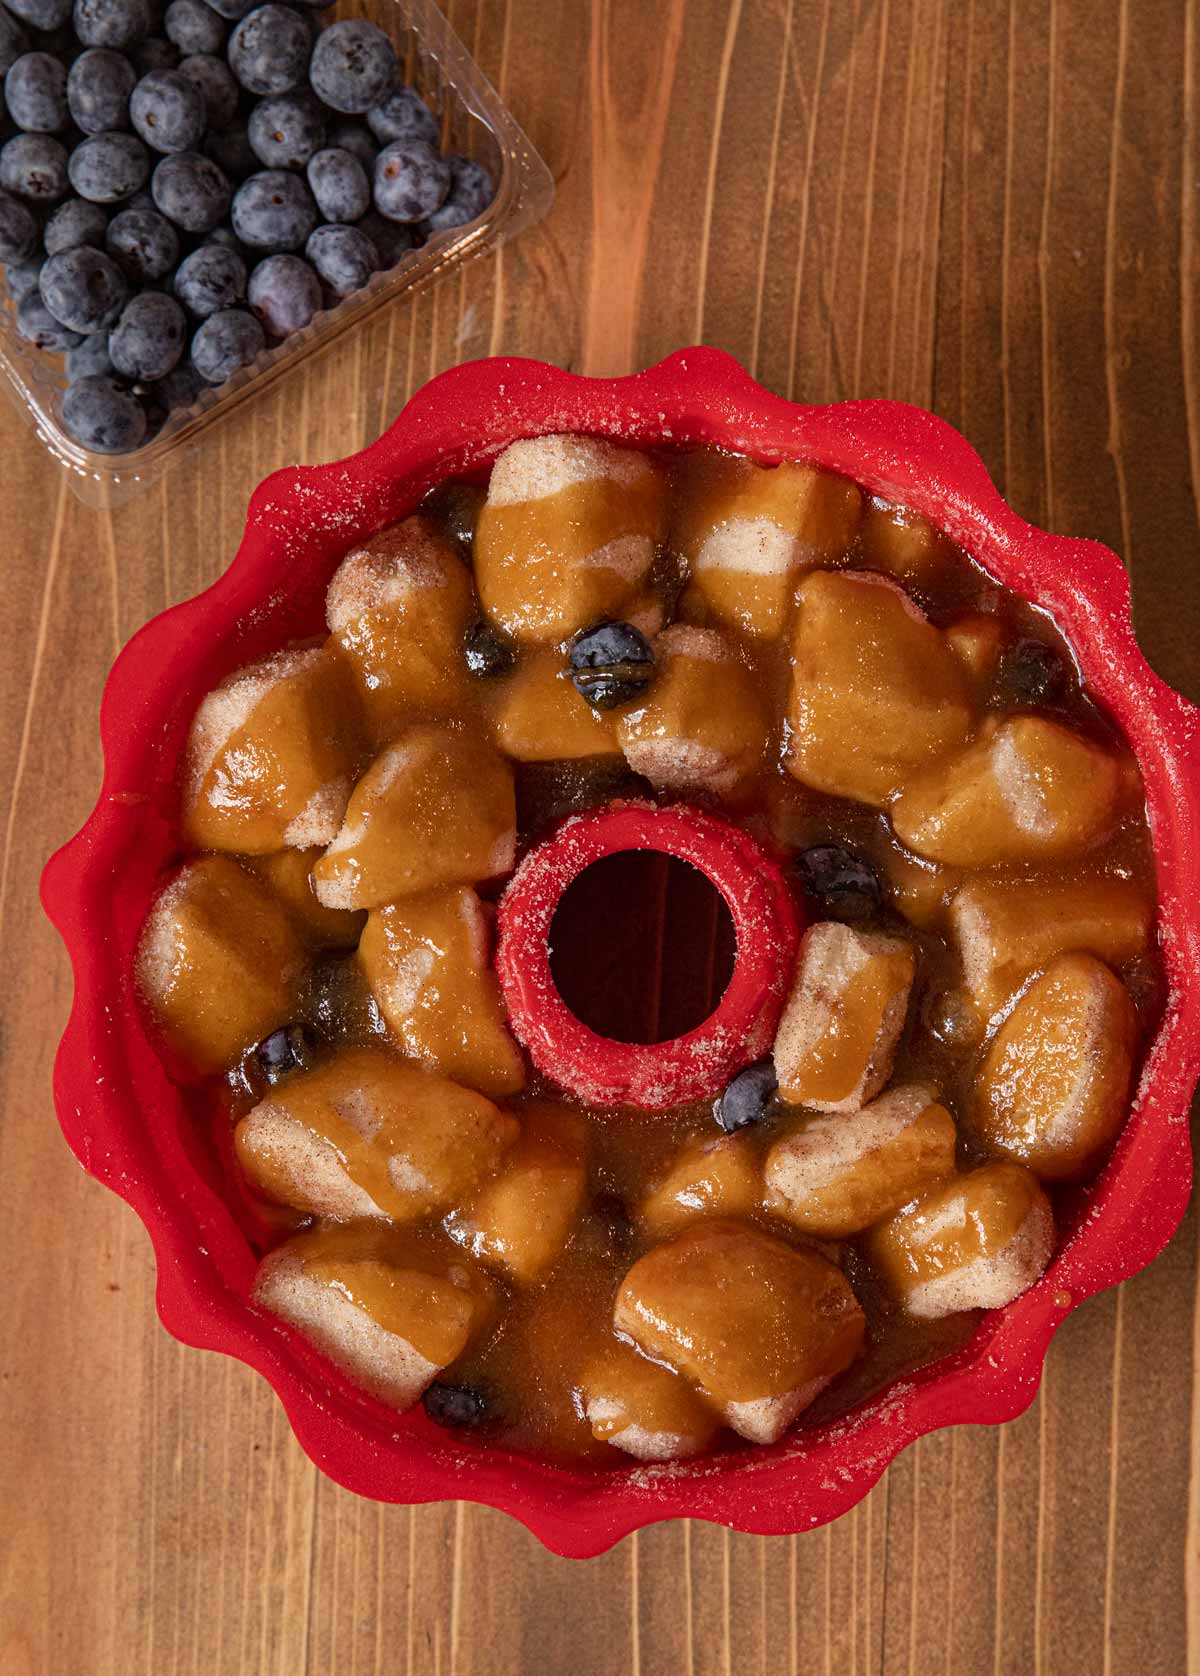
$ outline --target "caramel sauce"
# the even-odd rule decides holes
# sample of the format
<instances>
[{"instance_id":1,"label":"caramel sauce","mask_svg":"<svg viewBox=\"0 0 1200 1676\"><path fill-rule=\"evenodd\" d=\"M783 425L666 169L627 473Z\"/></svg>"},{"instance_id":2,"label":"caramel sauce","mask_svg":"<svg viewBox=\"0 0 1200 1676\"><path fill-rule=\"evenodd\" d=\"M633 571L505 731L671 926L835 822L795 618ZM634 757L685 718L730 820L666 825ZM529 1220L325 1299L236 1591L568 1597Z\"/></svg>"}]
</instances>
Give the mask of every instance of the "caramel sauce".
<instances>
[{"instance_id":1,"label":"caramel sauce","mask_svg":"<svg viewBox=\"0 0 1200 1676\"><path fill-rule=\"evenodd\" d=\"M900 990L912 980L913 960L909 950L873 954L852 978L845 991L838 1017L811 1049L781 1092L791 1103L811 1105L841 1101L850 1096L861 1081L864 1067L868 1067L886 1013Z\"/></svg>"}]
</instances>

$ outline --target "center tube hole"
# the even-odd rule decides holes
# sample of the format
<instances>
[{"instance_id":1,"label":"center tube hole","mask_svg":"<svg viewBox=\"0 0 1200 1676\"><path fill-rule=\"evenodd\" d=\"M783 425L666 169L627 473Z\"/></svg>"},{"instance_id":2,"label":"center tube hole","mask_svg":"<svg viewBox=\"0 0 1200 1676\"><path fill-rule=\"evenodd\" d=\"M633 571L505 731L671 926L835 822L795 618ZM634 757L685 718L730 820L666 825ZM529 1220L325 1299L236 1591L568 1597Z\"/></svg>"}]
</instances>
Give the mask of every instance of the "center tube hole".
<instances>
[{"instance_id":1,"label":"center tube hole","mask_svg":"<svg viewBox=\"0 0 1200 1676\"><path fill-rule=\"evenodd\" d=\"M561 997L577 1018L597 1034L616 1041L647 1045L671 1040L698 1027L715 1011L734 971L737 935L724 899L705 875L687 862L654 850L633 850L606 857L584 870L563 893L552 922L550 938L551 970Z\"/></svg>"}]
</instances>

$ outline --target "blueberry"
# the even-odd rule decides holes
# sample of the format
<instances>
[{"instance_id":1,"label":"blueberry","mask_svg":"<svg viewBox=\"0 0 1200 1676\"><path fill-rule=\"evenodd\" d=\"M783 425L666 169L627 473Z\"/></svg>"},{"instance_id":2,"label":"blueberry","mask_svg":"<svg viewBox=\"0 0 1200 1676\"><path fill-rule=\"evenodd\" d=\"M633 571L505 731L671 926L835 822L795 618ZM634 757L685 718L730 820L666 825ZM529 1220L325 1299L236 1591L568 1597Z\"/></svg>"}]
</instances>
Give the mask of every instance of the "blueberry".
<instances>
[{"instance_id":1,"label":"blueberry","mask_svg":"<svg viewBox=\"0 0 1200 1676\"><path fill-rule=\"evenodd\" d=\"M343 118L332 126L329 136L329 142L332 147L347 151L356 157L370 176L373 172L374 163L380 149L370 132L361 121Z\"/></svg>"},{"instance_id":2,"label":"blueberry","mask_svg":"<svg viewBox=\"0 0 1200 1676\"><path fill-rule=\"evenodd\" d=\"M38 222L28 205L6 192L0 192L0 263L18 263L29 259L38 248L40 233Z\"/></svg>"},{"instance_id":3,"label":"blueberry","mask_svg":"<svg viewBox=\"0 0 1200 1676\"><path fill-rule=\"evenodd\" d=\"M477 485L451 481L435 491L426 504L426 509L442 526L444 530L469 562L479 513L485 501L485 492ZM468 650L468 664L473 668ZM473 672L487 673L482 670Z\"/></svg>"},{"instance_id":4,"label":"blueberry","mask_svg":"<svg viewBox=\"0 0 1200 1676\"><path fill-rule=\"evenodd\" d=\"M268 334L276 338L284 338L308 325L322 306L322 294L319 280L312 266L300 256L281 254L267 257L256 266L250 276L247 294L250 307Z\"/></svg>"},{"instance_id":5,"label":"blueberry","mask_svg":"<svg viewBox=\"0 0 1200 1676\"><path fill-rule=\"evenodd\" d=\"M250 144L246 124L236 120L219 132L210 132L205 139L203 148L206 155L216 162L231 181L239 181L260 169L259 161Z\"/></svg>"},{"instance_id":6,"label":"blueberry","mask_svg":"<svg viewBox=\"0 0 1200 1676\"><path fill-rule=\"evenodd\" d=\"M221 310L234 306L245 298L247 279L246 265L237 251L219 243L206 243L192 253L179 265L174 281L176 295L193 316L201 320Z\"/></svg>"},{"instance_id":7,"label":"blueberry","mask_svg":"<svg viewBox=\"0 0 1200 1676\"><path fill-rule=\"evenodd\" d=\"M1001 660L997 683L1000 696L1009 701L1027 705L1051 704L1061 699L1068 685L1068 673L1062 658L1053 648L1037 640L1023 638Z\"/></svg>"},{"instance_id":8,"label":"blueberry","mask_svg":"<svg viewBox=\"0 0 1200 1676\"><path fill-rule=\"evenodd\" d=\"M249 13L234 29L228 44L228 63L237 81L253 95L267 96L290 92L304 85L313 45L312 29L307 19L286 5L268 3Z\"/></svg>"},{"instance_id":9,"label":"blueberry","mask_svg":"<svg viewBox=\"0 0 1200 1676\"><path fill-rule=\"evenodd\" d=\"M109 217L103 207L79 198L71 198L54 210L47 221L43 235L44 248L49 256L84 244L102 249Z\"/></svg>"},{"instance_id":10,"label":"blueberry","mask_svg":"<svg viewBox=\"0 0 1200 1676\"><path fill-rule=\"evenodd\" d=\"M342 223L358 221L371 208L371 188L366 172L361 162L352 152L337 148L328 148L319 151L309 159L306 172L307 180L321 214L330 222Z\"/></svg>"},{"instance_id":11,"label":"blueberry","mask_svg":"<svg viewBox=\"0 0 1200 1676\"><path fill-rule=\"evenodd\" d=\"M20 134L9 140L0 151L0 188L30 202L46 204L55 203L68 194L68 153L60 142L49 136Z\"/></svg>"},{"instance_id":12,"label":"blueberry","mask_svg":"<svg viewBox=\"0 0 1200 1676\"><path fill-rule=\"evenodd\" d=\"M598 1195L587 1215L586 1227L594 1242L611 1257L626 1258L631 1254L635 1236L634 1230L627 1206L616 1193L606 1192Z\"/></svg>"},{"instance_id":13,"label":"blueberry","mask_svg":"<svg viewBox=\"0 0 1200 1676\"><path fill-rule=\"evenodd\" d=\"M362 19L349 19L335 23L320 33L313 49L309 73L312 87L321 99L334 110L348 114L363 114L377 104L390 87L396 72L396 54L388 37L374 25Z\"/></svg>"},{"instance_id":14,"label":"blueberry","mask_svg":"<svg viewBox=\"0 0 1200 1676\"><path fill-rule=\"evenodd\" d=\"M163 26L166 38L173 43L183 57L198 54L221 54L225 44L226 28L222 20L204 0L172 0L166 9Z\"/></svg>"},{"instance_id":15,"label":"blueberry","mask_svg":"<svg viewBox=\"0 0 1200 1676\"><path fill-rule=\"evenodd\" d=\"M179 73L191 81L204 98L207 127L211 132L219 133L233 122L237 113L239 100L238 87L227 65L218 57L198 53L183 59L179 65Z\"/></svg>"},{"instance_id":16,"label":"blueberry","mask_svg":"<svg viewBox=\"0 0 1200 1676\"><path fill-rule=\"evenodd\" d=\"M426 142L418 140L402 140L390 143L379 155L374 170L374 197L376 209L387 218L404 223L415 223L426 219L438 209L448 194L451 179L449 166Z\"/></svg>"},{"instance_id":17,"label":"blueberry","mask_svg":"<svg viewBox=\"0 0 1200 1676\"><path fill-rule=\"evenodd\" d=\"M316 229L307 242L305 253L326 289L338 298L344 298L363 288L380 266L379 256L368 236L355 226L328 224Z\"/></svg>"},{"instance_id":18,"label":"blueberry","mask_svg":"<svg viewBox=\"0 0 1200 1676\"><path fill-rule=\"evenodd\" d=\"M82 53L72 64L67 81L68 108L73 121L85 134L94 135L125 129L128 125L129 100L137 79L133 66L122 54L98 47Z\"/></svg>"},{"instance_id":19,"label":"blueberry","mask_svg":"<svg viewBox=\"0 0 1200 1676\"><path fill-rule=\"evenodd\" d=\"M207 120L204 96L190 79L178 70L163 70L149 73L136 85L130 99L130 119L135 132L157 152L168 154L194 150L204 135Z\"/></svg>"},{"instance_id":20,"label":"blueberry","mask_svg":"<svg viewBox=\"0 0 1200 1676\"><path fill-rule=\"evenodd\" d=\"M372 134L381 142L385 144L401 139L420 139L436 149L440 130L437 120L416 89L407 85L389 90L379 102L368 111L366 119Z\"/></svg>"},{"instance_id":21,"label":"blueberry","mask_svg":"<svg viewBox=\"0 0 1200 1676\"><path fill-rule=\"evenodd\" d=\"M12 119L23 131L36 133L55 133L67 127L69 122L66 92L67 72L61 61L45 52L33 51L18 58L8 71L4 80L4 99Z\"/></svg>"},{"instance_id":22,"label":"blueberry","mask_svg":"<svg viewBox=\"0 0 1200 1676\"><path fill-rule=\"evenodd\" d=\"M224 19L231 21L239 20L254 7L256 0L206 0L214 12Z\"/></svg>"},{"instance_id":23,"label":"blueberry","mask_svg":"<svg viewBox=\"0 0 1200 1676\"><path fill-rule=\"evenodd\" d=\"M6 0L6 10L14 15L29 28L41 31L51 31L61 28L71 16L73 0Z\"/></svg>"},{"instance_id":24,"label":"blueberry","mask_svg":"<svg viewBox=\"0 0 1200 1676\"><path fill-rule=\"evenodd\" d=\"M42 270L39 283L42 300L54 318L70 330L86 335L113 326L128 298L128 285L120 268L107 254L87 246L79 246L48 258Z\"/></svg>"},{"instance_id":25,"label":"blueberry","mask_svg":"<svg viewBox=\"0 0 1200 1676\"><path fill-rule=\"evenodd\" d=\"M17 329L19 334L38 348L52 352L66 352L82 343L83 335L61 325L47 309L42 299L40 289L27 294L17 307Z\"/></svg>"},{"instance_id":26,"label":"blueberry","mask_svg":"<svg viewBox=\"0 0 1200 1676\"><path fill-rule=\"evenodd\" d=\"M391 268L413 249L416 235L412 226L387 219L372 209L356 225L368 236L378 252L383 268Z\"/></svg>"},{"instance_id":27,"label":"blueberry","mask_svg":"<svg viewBox=\"0 0 1200 1676\"><path fill-rule=\"evenodd\" d=\"M445 202L428 219L428 230L432 233L467 224L481 215L494 198L495 190L491 175L483 166L472 160L456 155L449 155L446 160L450 168L451 182L450 192Z\"/></svg>"},{"instance_id":28,"label":"blueberry","mask_svg":"<svg viewBox=\"0 0 1200 1676\"><path fill-rule=\"evenodd\" d=\"M251 249L275 252L293 251L302 247L317 224L318 216L315 204L305 182L295 175L282 171L264 171L250 177L239 189L233 200L231 216L233 229L238 238Z\"/></svg>"},{"instance_id":29,"label":"blueberry","mask_svg":"<svg viewBox=\"0 0 1200 1676\"><path fill-rule=\"evenodd\" d=\"M253 1052L268 1082L274 1085L290 1074L310 1068L314 1058L315 1040L310 1032L302 1024L291 1024L276 1031L259 1043Z\"/></svg>"},{"instance_id":30,"label":"blueberry","mask_svg":"<svg viewBox=\"0 0 1200 1676\"><path fill-rule=\"evenodd\" d=\"M249 142L261 165L269 169L303 169L325 143L325 117L320 103L308 92L284 94L262 99L251 113L247 126Z\"/></svg>"},{"instance_id":31,"label":"blueberry","mask_svg":"<svg viewBox=\"0 0 1200 1676\"><path fill-rule=\"evenodd\" d=\"M114 370L108 348L109 335L107 331L100 331L90 335L75 347L68 351L65 365L68 382L74 382L84 377L99 376L111 376Z\"/></svg>"},{"instance_id":32,"label":"blueberry","mask_svg":"<svg viewBox=\"0 0 1200 1676\"><path fill-rule=\"evenodd\" d=\"M115 203L130 198L145 185L151 170L151 155L140 139L131 134L115 132L95 135L83 141L71 155L68 167L70 182L79 196L97 203Z\"/></svg>"},{"instance_id":33,"label":"blueberry","mask_svg":"<svg viewBox=\"0 0 1200 1676\"><path fill-rule=\"evenodd\" d=\"M131 299L110 335L109 350L116 373L133 382L152 382L167 376L179 362L187 335L186 317L180 304L173 298L161 292L145 291Z\"/></svg>"},{"instance_id":34,"label":"blueberry","mask_svg":"<svg viewBox=\"0 0 1200 1676\"><path fill-rule=\"evenodd\" d=\"M192 341L192 360L196 370L207 383L220 384L254 359L265 347L265 338L261 327L252 314L241 308L229 308L213 314L200 325Z\"/></svg>"},{"instance_id":35,"label":"blueberry","mask_svg":"<svg viewBox=\"0 0 1200 1676\"><path fill-rule=\"evenodd\" d=\"M882 892L878 875L870 864L852 848L838 844L826 844L809 847L797 856L796 866L805 893L823 917L854 923L870 919L879 912L882 902Z\"/></svg>"},{"instance_id":36,"label":"blueberry","mask_svg":"<svg viewBox=\"0 0 1200 1676\"><path fill-rule=\"evenodd\" d=\"M641 696L653 679L655 671L654 653L645 636L632 625L622 622L604 622L578 635L571 645L569 656L572 682L593 709L608 710Z\"/></svg>"},{"instance_id":37,"label":"blueberry","mask_svg":"<svg viewBox=\"0 0 1200 1676\"><path fill-rule=\"evenodd\" d=\"M139 399L110 377L96 375L78 379L69 386L62 400L62 420L65 429L80 445L93 451L108 454L125 453L139 446L146 434L146 416Z\"/></svg>"},{"instance_id":38,"label":"blueberry","mask_svg":"<svg viewBox=\"0 0 1200 1676\"><path fill-rule=\"evenodd\" d=\"M776 1070L773 1058L768 1056L746 1067L733 1078L713 1103L713 1117L723 1131L731 1133L761 1120L778 1086Z\"/></svg>"},{"instance_id":39,"label":"blueberry","mask_svg":"<svg viewBox=\"0 0 1200 1676\"><path fill-rule=\"evenodd\" d=\"M183 152L164 157L154 170L151 187L156 207L180 228L191 233L207 232L223 220L229 208L231 195L230 184L220 168L208 158L194 152Z\"/></svg>"},{"instance_id":40,"label":"blueberry","mask_svg":"<svg viewBox=\"0 0 1200 1676\"><path fill-rule=\"evenodd\" d=\"M467 630L464 642L464 656L469 671L477 677L487 679L507 674L515 665L516 651L511 640L484 618L480 618Z\"/></svg>"},{"instance_id":41,"label":"blueberry","mask_svg":"<svg viewBox=\"0 0 1200 1676\"><path fill-rule=\"evenodd\" d=\"M14 304L19 305L30 295L39 292L40 271L44 263L44 258L39 257L30 260L6 265L4 275L7 291Z\"/></svg>"},{"instance_id":42,"label":"blueberry","mask_svg":"<svg viewBox=\"0 0 1200 1676\"><path fill-rule=\"evenodd\" d=\"M110 224L105 239L105 247L131 281L139 285L149 285L166 278L174 269L179 259L179 238L174 226L155 209L139 209L130 208L121 211Z\"/></svg>"},{"instance_id":43,"label":"blueberry","mask_svg":"<svg viewBox=\"0 0 1200 1676\"><path fill-rule=\"evenodd\" d=\"M73 23L76 36L83 46L111 48L119 51L133 46L150 33L150 16L146 0L74 0Z\"/></svg>"},{"instance_id":44,"label":"blueberry","mask_svg":"<svg viewBox=\"0 0 1200 1676\"><path fill-rule=\"evenodd\" d=\"M133 60L139 75L143 77L155 72L177 69L181 56L177 47L169 41L159 36L151 36L137 45L133 50Z\"/></svg>"},{"instance_id":45,"label":"blueberry","mask_svg":"<svg viewBox=\"0 0 1200 1676\"><path fill-rule=\"evenodd\" d=\"M0 5L0 76L5 74L18 57L30 50L30 43L25 33L8 10Z\"/></svg>"},{"instance_id":46,"label":"blueberry","mask_svg":"<svg viewBox=\"0 0 1200 1676\"><path fill-rule=\"evenodd\" d=\"M190 362L181 361L173 371L150 387L168 411L191 406L207 387Z\"/></svg>"},{"instance_id":47,"label":"blueberry","mask_svg":"<svg viewBox=\"0 0 1200 1676\"><path fill-rule=\"evenodd\" d=\"M483 1393L472 1387L435 1380L424 1392L423 1405L427 1416L438 1425L449 1428L462 1428L475 1426L486 1417L489 1405Z\"/></svg>"}]
</instances>

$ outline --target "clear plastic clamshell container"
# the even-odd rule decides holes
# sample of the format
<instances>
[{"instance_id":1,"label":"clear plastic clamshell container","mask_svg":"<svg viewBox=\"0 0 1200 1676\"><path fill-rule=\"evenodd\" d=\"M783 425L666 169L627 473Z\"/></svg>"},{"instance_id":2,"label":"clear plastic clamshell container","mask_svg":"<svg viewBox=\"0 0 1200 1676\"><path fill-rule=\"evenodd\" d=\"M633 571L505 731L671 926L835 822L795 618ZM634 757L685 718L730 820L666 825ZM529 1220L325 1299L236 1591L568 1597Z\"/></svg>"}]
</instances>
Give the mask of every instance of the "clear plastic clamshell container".
<instances>
[{"instance_id":1,"label":"clear plastic clamshell container","mask_svg":"<svg viewBox=\"0 0 1200 1676\"><path fill-rule=\"evenodd\" d=\"M62 429L58 410L66 384L62 356L39 350L18 335L11 299L0 306L0 371L4 388L51 454L68 470L77 497L93 506L117 505L151 485L173 464L207 439L216 424L319 350L398 297L409 295L469 258L487 254L542 217L553 201L554 189L549 170L432 0L374 0L369 14L394 40L404 79L417 87L441 121L443 150L472 156L489 169L497 186L494 200L474 222L440 233L373 278L365 288L317 315L308 327L269 349L221 386L205 391L192 406L173 412L160 430L137 450L115 457L80 448ZM363 7L351 0L338 6L334 16L362 15Z\"/></svg>"}]
</instances>

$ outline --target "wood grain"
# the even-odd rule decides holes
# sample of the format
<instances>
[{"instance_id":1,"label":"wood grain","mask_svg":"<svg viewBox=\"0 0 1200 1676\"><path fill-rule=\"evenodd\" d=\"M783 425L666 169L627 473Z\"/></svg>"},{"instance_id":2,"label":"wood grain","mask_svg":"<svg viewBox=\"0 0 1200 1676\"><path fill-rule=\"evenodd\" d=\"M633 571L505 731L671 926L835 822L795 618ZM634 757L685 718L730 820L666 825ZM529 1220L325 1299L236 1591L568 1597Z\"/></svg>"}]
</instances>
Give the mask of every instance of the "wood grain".
<instances>
[{"instance_id":1,"label":"wood grain","mask_svg":"<svg viewBox=\"0 0 1200 1676\"><path fill-rule=\"evenodd\" d=\"M5 1676L377 1676L386 1672L807 1675L1164 1676L1200 1671L1200 1427L1196 1426L1198 1233L1194 1213L1157 1265L1074 1315L1051 1350L1041 1396L1026 1416L1002 1430L968 1428L924 1440L837 1526L793 1539L751 1539L696 1524L655 1527L586 1566L554 1559L504 1517L468 1507L380 1508L342 1493L305 1462L266 1386L240 1366L174 1345L155 1324L150 1248L133 1215L74 1167L51 1118L48 1068L69 1000L70 974L35 899L41 862L87 813L97 787L96 708L110 658L148 616L210 582L233 552L250 489L277 465L335 457L375 436L419 383L454 361L504 349L599 373L624 371L696 338L732 349L769 386L802 400L891 395L930 405L967 431L1016 508L1055 529L1101 537L1128 557L1142 642L1165 677L1200 697L1197 491L1200 442L1198 0L453 0L451 18L551 163L559 201L542 229L374 324L230 422L164 485L112 515L86 511L11 412L0 413L0 505L9 534L0 669L2 1047L0 1145L0 1671Z\"/></svg>"}]
</instances>

